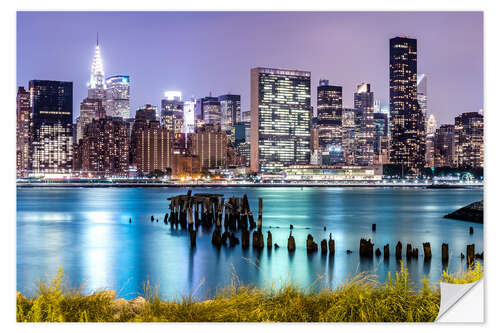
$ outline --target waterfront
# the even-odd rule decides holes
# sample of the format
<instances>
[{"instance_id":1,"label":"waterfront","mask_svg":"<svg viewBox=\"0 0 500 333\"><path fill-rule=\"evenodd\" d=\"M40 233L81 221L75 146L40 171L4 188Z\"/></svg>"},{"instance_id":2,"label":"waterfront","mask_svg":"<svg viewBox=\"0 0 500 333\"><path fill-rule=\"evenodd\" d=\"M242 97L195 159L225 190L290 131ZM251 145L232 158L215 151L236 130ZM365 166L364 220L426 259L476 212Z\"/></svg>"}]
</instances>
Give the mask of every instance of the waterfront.
<instances>
[{"instance_id":1,"label":"waterfront","mask_svg":"<svg viewBox=\"0 0 500 333\"><path fill-rule=\"evenodd\" d=\"M187 188L76 188L17 188L17 289L24 293L32 293L38 278L51 278L61 266L70 280L75 285L85 284L85 292L108 287L117 290L119 297L132 298L142 291L142 284L146 279L158 287L163 298L178 297L193 292L195 297L203 298L210 295L216 288L226 286L236 276L244 283L267 285L293 280L302 286L309 286L315 283L334 286L360 271L369 270L374 272L382 282L386 279L388 270L392 273L400 268L394 256L394 247L398 240L405 246L409 242L418 247L422 255L422 242L430 241L433 253L432 261L425 264L422 256L417 260L406 262L412 280L419 281L425 274L433 281L438 281L442 270L440 254L442 241L450 245L449 271L456 271L465 267L459 256L467 244L476 243L476 252L483 251L483 225L444 219L443 215L470 203L482 199L482 189L368 188L289 187L285 188L260 187L250 188L213 187L208 192L225 194L225 198L247 194L255 216L259 196L264 199L263 232L271 231L280 248L258 253L251 249L242 251L241 247L216 249L210 244L211 233L199 228L197 246L193 252L189 247L189 236L185 231L173 229L163 223L163 216L168 210L167 197L186 193ZM381 258L360 261L358 253L360 237L371 238L377 249L389 242L391 249L391 258L386 262ZM336 242L336 257L323 256L319 253L308 255L305 250L306 235L311 232L317 243L331 232ZM294 225L293 233L297 243L297 251L291 256L285 248L290 224ZM377 232L371 232L371 223L377 223ZM194 188L192 193L207 192L202 188ZM150 221L151 214L159 219L159 223ZM475 233L469 236L469 225L474 227ZM346 254L347 249L353 250L352 254Z\"/></svg>"}]
</instances>

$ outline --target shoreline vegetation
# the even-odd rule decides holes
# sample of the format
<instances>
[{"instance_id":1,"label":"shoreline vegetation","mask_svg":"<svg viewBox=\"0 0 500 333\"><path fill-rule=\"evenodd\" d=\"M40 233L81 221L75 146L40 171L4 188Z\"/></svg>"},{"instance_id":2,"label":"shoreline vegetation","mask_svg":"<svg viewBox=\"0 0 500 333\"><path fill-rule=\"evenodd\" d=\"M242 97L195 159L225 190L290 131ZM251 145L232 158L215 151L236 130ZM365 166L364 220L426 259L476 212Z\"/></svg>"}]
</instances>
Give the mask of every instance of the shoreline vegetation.
<instances>
[{"instance_id":1,"label":"shoreline vegetation","mask_svg":"<svg viewBox=\"0 0 500 333\"><path fill-rule=\"evenodd\" d=\"M161 300L157 289L145 281L143 295L130 300L116 299L116 292L112 290L99 291L89 295L84 295L81 287L67 288L62 268L51 282L40 281L34 297L23 296L18 290L16 300L16 321L21 322L433 322L438 315L440 304L440 292L438 283L432 284L424 277L422 289L416 290L408 277L408 272L402 263L401 270L393 277L389 272L387 281L383 283L377 281L374 276L366 273L360 274L342 284L336 288L325 288L316 292L314 288L302 288L290 283L279 288L242 285L234 278L231 285L218 292L211 299L200 301L190 295L170 301ZM449 283L471 283L479 280L483 275L483 267L477 262L465 272L450 273L443 271L441 281Z\"/></svg>"}]
</instances>

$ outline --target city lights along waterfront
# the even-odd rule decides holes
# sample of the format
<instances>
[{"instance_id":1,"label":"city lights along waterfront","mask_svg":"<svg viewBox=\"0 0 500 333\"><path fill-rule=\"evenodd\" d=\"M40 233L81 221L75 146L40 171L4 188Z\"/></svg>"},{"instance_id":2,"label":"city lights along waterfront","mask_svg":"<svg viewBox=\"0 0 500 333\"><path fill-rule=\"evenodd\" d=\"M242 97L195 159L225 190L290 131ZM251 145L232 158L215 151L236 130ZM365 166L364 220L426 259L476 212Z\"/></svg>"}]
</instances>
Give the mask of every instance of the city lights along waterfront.
<instances>
[{"instance_id":1,"label":"city lights along waterfront","mask_svg":"<svg viewBox=\"0 0 500 333\"><path fill-rule=\"evenodd\" d=\"M148 281L159 288L160 295L165 298L178 298L190 294L199 299L210 297L216 290L231 285L235 278L242 283L263 286L277 286L291 280L304 287L335 286L362 271L375 274L380 281L386 281L388 271L393 274L401 268L395 256L395 247L398 241L419 248L420 257L407 260L403 252L402 262L408 268L411 280L418 286L424 276L436 283L447 266L452 273L466 268L466 261L460 257L468 244L474 244L477 254L483 251L483 225L442 218L446 214L484 197L481 189L456 189L396 188L302 187L246 187L192 188L192 193L216 193L227 197L248 195L250 208L257 220L258 198L263 198L263 214L262 231L264 235L271 231L273 240L280 247L267 250L242 249L241 245L217 248L211 244L212 229L198 228L196 232L196 248L191 250L189 232L164 223L164 215L169 211L167 198L177 195L185 195L188 188L165 187L155 188L76 188L17 187L17 290L27 295L34 293L38 279L51 279L61 266L72 285L82 285L86 293L105 288L116 289L118 296L130 299L143 293L143 282ZM390 244L390 256L386 261L382 256L371 259L359 258L360 238L371 239L375 249ZM335 240L335 255L306 252L306 239L310 233L318 244L323 239L328 239L330 232ZM290 232L291 223L297 249L291 254L287 249L287 240ZM446 266L441 261L441 243L449 244L449 260ZM422 246L423 242L430 242L432 253L431 261L424 261Z\"/></svg>"}]
</instances>

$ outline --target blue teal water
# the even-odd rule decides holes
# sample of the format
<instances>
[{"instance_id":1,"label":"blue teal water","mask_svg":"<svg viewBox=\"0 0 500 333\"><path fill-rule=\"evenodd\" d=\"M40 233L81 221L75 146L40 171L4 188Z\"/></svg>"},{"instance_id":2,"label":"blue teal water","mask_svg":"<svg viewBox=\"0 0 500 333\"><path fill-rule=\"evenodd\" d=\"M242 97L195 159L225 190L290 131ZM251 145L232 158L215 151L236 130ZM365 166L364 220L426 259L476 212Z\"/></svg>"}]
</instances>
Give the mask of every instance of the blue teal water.
<instances>
[{"instance_id":1,"label":"blue teal water","mask_svg":"<svg viewBox=\"0 0 500 333\"><path fill-rule=\"evenodd\" d=\"M162 222L168 206L167 197L186 193L187 189L177 188L17 188L17 289L25 294L34 294L38 279L51 279L61 266L72 285L83 285L85 293L109 287L118 291L118 296L129 299L143 293L143 282L149 280L152 285L158 286L162 298L173 298L188 294L200 299L208 297L216 290L234 282L266 286L278 286L282 283L292 281L302 286L335 286L362 271L368 271L376 275L380 281L385 281L389 272L393 273L401 268L394 256L396 241L403 242L403 254L407 242L419 247L420 258L406 263L411 279L418 284L425 275L433 281L439 281L443 267L441 261L441 243L446 242L450 248L449 271L463 270L466 264L459 257L468 244L475 243L477 253L483 250L483 228L480 224L444 219L443 215L472 202L482 199L484 193L479 189L354 188L194 188L192 193L205 192L223 193L226 197L247 194L255 217L259 197L264 198L263 231L271 230L274 240L281 248L259 253L252 249L244 250L240 247L215 249L211 244L211 233L198 228L197 249L190 249L188 236L185 231L173 229ZM334 236L337 251L333 258L319 254L308 255L304 247L307 234L312 234L318 243L331 232ZM385 262L383 256L369 260L360 260L358 253L360 237L371 238L377 248L390 243L391 259ZM294 225L293 233L297 244L297 251L291 256L286 249L290 223ZM424 263L421 244L425 241L430 242L433 253L431 263ZM159 223L150 221L151 214L159 219ZM371 224L377 223L377 230L372 233ZM469 235L469 226L474 226L474 235ZM345 254L349 248L353 254Z\"/></svg>"}]
</instances>

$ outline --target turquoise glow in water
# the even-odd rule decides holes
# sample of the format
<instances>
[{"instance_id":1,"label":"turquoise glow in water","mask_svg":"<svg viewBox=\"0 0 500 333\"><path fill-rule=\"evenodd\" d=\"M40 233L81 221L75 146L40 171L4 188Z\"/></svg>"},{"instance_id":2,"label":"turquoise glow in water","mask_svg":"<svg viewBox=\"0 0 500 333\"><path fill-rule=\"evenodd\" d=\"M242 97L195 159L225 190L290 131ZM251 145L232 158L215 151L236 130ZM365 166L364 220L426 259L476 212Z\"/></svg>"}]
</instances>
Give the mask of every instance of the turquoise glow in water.
<instances>
[{"instance_id":1,"label":"turquoise glow in water","mask_svg":"<svg viewBox=\"0 0 500 333\"><path fill-rule=\"evenodd\" d=\"M242 250L240 246L218 250L211 245L211 231L197 229L197 249L190 250L188 234L184 231L173 229L163 223L163 216L168 210L167 197L186 193L187 189L177 188L18 188L17 193L17 289L26 294L33 294L38 279L52 278L61 266L73 285L83 285L86 292L107 288L116 289L119 297L132 298L142 293L144 280L158 286L162 298L178 297L191 293L198 298L208 297L218 288L226 286L237 279L241 282L265 286L278 285L287 281L293 281L302 286L335 286L362 271L369 271L383 281L400 267L394 256L394 250L397 240L403 242L403 259L412 280L418 283L425 275L433 281L439 281L443 267L441 261L441 243L448 242L450 251L449 271L463 270L466 264L459 257L468 244L475 243L477 252L483 251L483 225L444 219L443 215L472 202L483 199L483 191L479 189L355 188L224 188L194 188L193 193L204 192L221 193L226 197L247 195L252 209L257 216L258 198L262 197L264 202L263 231L265 238L268 230L272 231L273 239L281 248L259 252L250 249ZM334 257L323 256L319 253L308 255L304 247L307 234L312 234L318 243L331 232L335 238L336 252ZM360 237L369 238L382 250L384 244L390 243L391 257L387 262L382 257L371 260L360 260L358 253ZM407 242L419 247L420 259L407 262L404 257ZM294 254L289 254L286 247L290 224L294 225L293 233L296 239L297 249ZM431 242L433 257L429 264L423 262L422 242ZM159 223L150 221L151 214L159 219ZM372 222L377 224L376 233L371 230ZM474 235L469 235L469 226L474 226ZM349 248L353 254L345 254Z\"/></svg>"}]
</instances>

